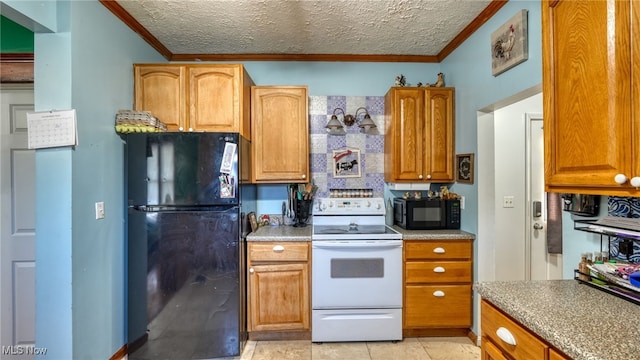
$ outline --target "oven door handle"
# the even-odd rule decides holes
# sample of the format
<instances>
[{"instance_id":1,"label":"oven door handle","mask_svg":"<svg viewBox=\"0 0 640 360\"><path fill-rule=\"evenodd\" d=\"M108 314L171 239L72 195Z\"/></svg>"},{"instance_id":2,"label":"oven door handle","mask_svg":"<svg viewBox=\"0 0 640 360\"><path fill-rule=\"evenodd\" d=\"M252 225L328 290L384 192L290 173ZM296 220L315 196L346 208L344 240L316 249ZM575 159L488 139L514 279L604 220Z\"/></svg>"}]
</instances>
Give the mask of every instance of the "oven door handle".
<instances>
[{"instance_id":1,"label":"oven door handle","mask_svg":"<svg viewBox=\"0 0 640 360\"><path fill-rule=\"evenodd\" d=\"M371 249L372 248L378 249L393 248L402 248L402 241L393 241L389 242L379 241L374 241L370 242L366 241L354 241L350 242L340 241L322 241L320 242L312 242L312 248L323 249L337 249L356 248L360 249L365 248Z\"/></svg>"}]
</instances>

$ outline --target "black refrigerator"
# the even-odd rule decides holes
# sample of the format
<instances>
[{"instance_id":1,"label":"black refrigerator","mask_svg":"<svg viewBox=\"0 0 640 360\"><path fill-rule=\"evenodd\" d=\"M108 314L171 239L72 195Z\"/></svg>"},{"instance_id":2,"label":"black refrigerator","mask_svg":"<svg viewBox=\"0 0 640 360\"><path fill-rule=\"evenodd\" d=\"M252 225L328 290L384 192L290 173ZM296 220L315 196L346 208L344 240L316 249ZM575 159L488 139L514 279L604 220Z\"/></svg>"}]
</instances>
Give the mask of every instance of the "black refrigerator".
<instances>
[{"instance_id":1,"label":"black refrigerator","mask_svg":"<svg viewBox=\"0 0 640 360\"><path fill-rule=\"evenodd\" d=\"M241 164L248 155L248 142L236 133L135 133L125 135L125 182L127 198L127 252L128 276L127 305L129 359L207 359L240 355L246 340L246 263L243 218L247 211L255 210L255 190L241 181L249 176L241 170L249 168Z\"/></svg>"}]
</instances>

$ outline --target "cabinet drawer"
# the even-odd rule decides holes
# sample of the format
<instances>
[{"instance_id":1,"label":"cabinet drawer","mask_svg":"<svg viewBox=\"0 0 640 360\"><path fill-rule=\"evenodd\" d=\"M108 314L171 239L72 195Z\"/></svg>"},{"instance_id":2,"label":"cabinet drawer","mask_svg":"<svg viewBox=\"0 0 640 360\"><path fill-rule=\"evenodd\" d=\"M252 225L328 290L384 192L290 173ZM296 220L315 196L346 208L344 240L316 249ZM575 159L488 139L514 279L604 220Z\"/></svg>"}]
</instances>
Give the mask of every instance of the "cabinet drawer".
<instances>
[{"instance_id":1,"label":"cabinet drawer","mask_svg":"<svg viewBox=\"0 0 640 360\"><path fill-rule=\"evenodd\" d=\"M250 242L248 250L249 260L253 262L266 261L308 261L309 256L308 245L307 243L288 242Z\"/></svg>"},{"instance_id":2,"label":"cabinet drawer","mask_svg":"<svg viewBox=\"0 0 640 360\"><path fill-rule=\"evenodd\" d=\"M516 359L545 359L548 351L548 346L543 342L537 338L526 329L520 325L508 318L487 302L483 300L481 306L481 327L483 336L491 339L503 352ZM515 345L509 344L498 335L499 328L501 333L510 334L515 341Z\"/></svg>"},{"instance_id":3,"label":"cabinet drawer","mask_svg":"<svg viewBox=\"0 0 640 360\"><path fill-rule=\"evenodd\" d=\"M436 328L457 327L468 327L472 325L472 290L471 285L446 285L418 286L410 285L405 287L405 305L404 309L405 315L405 328L411 328L432 327Z\"/></svg>"},{"instance_id":4,"label":"cabinet drawer","mask_svg":"<svg viewBox=\"0 0 640 360\"><path fill-rule=\"evenodd\" d=\"M460 241L452 240L447 241L405 241L405 260L418 259L462 259L464 260L471 259L472 253L472 245L471 241L465 240Z\"/></svg>"},{"instance_id":5,"label":"cabinet drawer","mask_svg":"<svg viewBox=\"0 0 640 360\"><path fill-rule=\"evenodd\" d=\"M412 261L405 264L405 281L407 284L414 283L472 283L472 266L470 261L444 261L434 262Z\"/></svg>"}]
</instances>

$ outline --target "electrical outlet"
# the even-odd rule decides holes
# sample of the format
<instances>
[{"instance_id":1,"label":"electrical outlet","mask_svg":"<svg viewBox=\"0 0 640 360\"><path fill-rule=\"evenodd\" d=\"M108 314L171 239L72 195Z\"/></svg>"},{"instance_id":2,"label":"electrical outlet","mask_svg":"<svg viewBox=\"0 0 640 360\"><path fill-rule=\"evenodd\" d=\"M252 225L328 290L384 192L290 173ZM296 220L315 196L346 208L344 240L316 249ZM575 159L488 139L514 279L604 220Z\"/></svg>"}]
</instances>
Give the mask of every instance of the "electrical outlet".
<instances>
[{"instance_id":1,"label":"electrical outlet","mask_svg":"<svg viewBox=\"0 0 640 360\"><path fill-rule=\"evenodd\" d=\"M503 208L513 208L514 206L514 196L504 196L503 199Z\"/></svg>"},{"instance_id":2,"label":"electrical outlet","mask_svg":"<svg viewBox=\"0 0 640 360\"><path fill-rule=\"evenodd\" d=\"M95 205L95 215L96 219L104 219L105 217L104 202L96 202Z\"/></svg>"},{"instance_id":3,"label":"electrical outlet","mask_svg":"<svg viewBox=\"0 0 640 360\"><path fill-rule=\"evenodd\" d=\"M460 206L461 210L465 209L465 196L460 196Z\"/></svg>"}]
</instances>

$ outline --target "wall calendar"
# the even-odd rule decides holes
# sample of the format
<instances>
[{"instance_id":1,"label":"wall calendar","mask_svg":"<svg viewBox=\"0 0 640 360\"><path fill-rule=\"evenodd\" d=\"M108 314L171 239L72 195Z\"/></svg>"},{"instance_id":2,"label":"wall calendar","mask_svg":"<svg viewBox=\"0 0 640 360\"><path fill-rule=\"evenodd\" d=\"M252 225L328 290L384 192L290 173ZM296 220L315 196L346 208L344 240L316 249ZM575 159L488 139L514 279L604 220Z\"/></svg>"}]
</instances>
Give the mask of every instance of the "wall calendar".
<instances>
[{"instance_id":1,"label":"wall calendar","mask_svg":"<svg viewBox=\"0 0 640 360\"><path fill-rule=\"evenodd\" d=\"M78 142L77 138L76 115L75 109L69 110L57 110L27 113L28 139L28 148L33 149L68 146L75 146Z\"/></svg>"}]
</instances>

